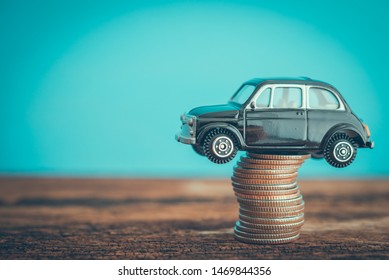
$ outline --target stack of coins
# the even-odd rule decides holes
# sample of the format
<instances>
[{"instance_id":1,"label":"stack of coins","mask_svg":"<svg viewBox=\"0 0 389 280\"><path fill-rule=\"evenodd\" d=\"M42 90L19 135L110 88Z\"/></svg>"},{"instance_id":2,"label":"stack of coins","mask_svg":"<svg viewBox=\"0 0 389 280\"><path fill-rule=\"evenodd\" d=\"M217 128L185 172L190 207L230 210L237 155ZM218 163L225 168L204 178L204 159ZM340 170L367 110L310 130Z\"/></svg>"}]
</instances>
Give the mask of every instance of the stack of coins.
<instances>
[{"instance_id":1,"label":"stack of coins","mask_svg":"<svg viewBox=\"0 0 389 280\"><path fill-rule=\"evenodd\" d=\"M310 158L310 154L300 155L282 155L253 153L249 152L246 156L242 156L234 168L234 172L231 179L234 191L240 206L239 213L239 221L236 222L234 229L235 238L241 242L259 244L279 244L291 242L298 239L301 228L304 222L304 202L297 183L298 169L306 159Z\"/></svg>"}]
</instances>

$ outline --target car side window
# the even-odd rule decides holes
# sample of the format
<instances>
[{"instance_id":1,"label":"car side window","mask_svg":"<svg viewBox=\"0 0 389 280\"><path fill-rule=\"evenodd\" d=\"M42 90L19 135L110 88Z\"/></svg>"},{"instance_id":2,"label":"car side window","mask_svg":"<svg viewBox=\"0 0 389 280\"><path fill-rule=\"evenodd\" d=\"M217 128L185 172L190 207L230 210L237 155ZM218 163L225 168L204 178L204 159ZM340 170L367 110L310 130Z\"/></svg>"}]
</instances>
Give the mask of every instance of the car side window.
<instances>
[{"instance_id":1,"label":"car side window","mask_svg":"<svg viewBox=\"0 0 389 280\"><path fill-rule=\"evenodd\" d=\"M301 108L302 106L302 92L301 88L297 87L278 87L274 90L273 97L273 108Z\"/></svg>"},{"instance_id":2,"label":"car side window","mask_svg":"<svg viewBox=\"0 0 389 280\"><path fill-rule=\"evenodd\" d=\"M263 91L262 92L258 97L256 101L256 108L266 108L270 106L270 102L271 88L268 88Z\"/></svg>"},{"instance_id":3,"label":"car side window","mask_svg":"<svg viewBox=\"0 0 389 280\"><path fill-rule=\"evenodd\" d=\"M308 94L309 106L312 109L338 109L340 106L339 102L335 95L331 92L325 89L319 88L311 87Z\"/></svg>"}]
</instances>

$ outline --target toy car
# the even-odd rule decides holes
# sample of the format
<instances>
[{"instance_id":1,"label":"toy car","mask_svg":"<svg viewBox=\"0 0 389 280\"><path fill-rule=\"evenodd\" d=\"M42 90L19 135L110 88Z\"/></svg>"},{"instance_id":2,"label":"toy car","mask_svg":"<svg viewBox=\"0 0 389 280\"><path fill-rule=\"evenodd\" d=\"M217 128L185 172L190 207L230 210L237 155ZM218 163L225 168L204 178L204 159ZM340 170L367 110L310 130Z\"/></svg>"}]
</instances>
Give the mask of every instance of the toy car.
<instances>
[{"instance_id":1,"label":"toy car","mask_svg":"<svg viewBox=\"0 0 389 280\"><path fill-rule=\"evenodd\" d=\"M330 84L308 78L271 78L269 79L253 79L246 82L234 93L227 104L219 105L198 107L181 116L182 125L181 130L176 136L176 140L185 144L190 144L197 153L205 156L214 163L222 164L231 161L239 150L264 153L289 154L309 153L315 158L325 158L328 163L335 167L346 167L356 158L357 148L374 147L374 142L370 140L370 132L368 127L353 113L340 93Z\"/></svg>"}]
</instances>

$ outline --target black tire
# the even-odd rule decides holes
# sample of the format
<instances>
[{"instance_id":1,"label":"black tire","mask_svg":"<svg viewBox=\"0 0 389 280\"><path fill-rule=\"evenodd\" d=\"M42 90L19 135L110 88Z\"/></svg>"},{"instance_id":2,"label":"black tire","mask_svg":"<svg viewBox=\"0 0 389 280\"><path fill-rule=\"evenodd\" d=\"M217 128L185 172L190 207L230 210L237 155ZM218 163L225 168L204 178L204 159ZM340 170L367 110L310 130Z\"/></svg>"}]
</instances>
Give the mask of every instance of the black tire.
<instances>
[{"instance_id":1,"label":"black tire","mask_svg":"<svg viewBox=\"0 0 389 280\"><path fill-rule=\"evenodd\" d=\"M351 164L354 160L356 156L357 152L357 146L354 140L346 134L342 133L337 133L330 138L326 144L324 151L324 156L327 162L331 165L338 168L342 168L347 166Z\"/></svg>"},{"instance_id":2,"label":"black tire","mask_svg":"<svg viewBox=\"0 0 389 280\"><path fill-rule=\"evenodd\" d=\"M196 144L194 145L192 145L193 150L199 155L201 156L205 156L205 155L204 151L203 146Z\"/></svg>"},{"instance_id":3,"label":"black tire","mask_svg":"<svg viewBox=\"0 0 389 280\"><path fill-rule=\"evenodd\" d=\"M212 130L205 136L204 141L203 149L206 157L211 161L218 164L223 164L228 162L232 160L236 155L239 149L238 142L235 136L232 132L227 129L223 128L217 128Z\"/></svg>"}]
</instances>

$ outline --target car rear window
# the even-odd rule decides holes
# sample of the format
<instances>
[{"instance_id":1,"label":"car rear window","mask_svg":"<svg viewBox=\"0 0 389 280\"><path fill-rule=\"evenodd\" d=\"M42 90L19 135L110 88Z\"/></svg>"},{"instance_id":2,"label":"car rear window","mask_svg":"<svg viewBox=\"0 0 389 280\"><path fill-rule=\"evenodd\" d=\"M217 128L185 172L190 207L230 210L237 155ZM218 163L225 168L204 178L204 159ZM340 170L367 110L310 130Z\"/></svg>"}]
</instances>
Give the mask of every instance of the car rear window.
<instances>
[{"instance_id":1,"label":"car rear window","mask_svg":"<svg viewBox=\"0 0 389 280\"><path fill-rule=\"evenodd\" d=\"M308 96L309 108L314 109L338 109L340 105L338 100L336 96L331 92L328 90L320 88L311 87L309 90Z\"/></svg>"}]
</instances>

